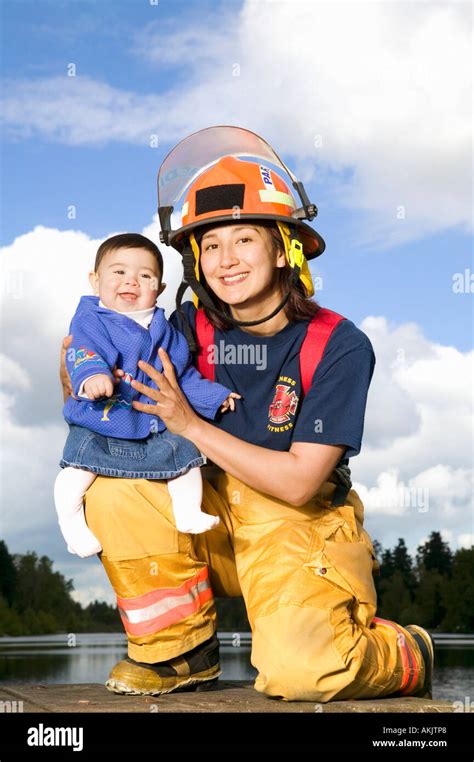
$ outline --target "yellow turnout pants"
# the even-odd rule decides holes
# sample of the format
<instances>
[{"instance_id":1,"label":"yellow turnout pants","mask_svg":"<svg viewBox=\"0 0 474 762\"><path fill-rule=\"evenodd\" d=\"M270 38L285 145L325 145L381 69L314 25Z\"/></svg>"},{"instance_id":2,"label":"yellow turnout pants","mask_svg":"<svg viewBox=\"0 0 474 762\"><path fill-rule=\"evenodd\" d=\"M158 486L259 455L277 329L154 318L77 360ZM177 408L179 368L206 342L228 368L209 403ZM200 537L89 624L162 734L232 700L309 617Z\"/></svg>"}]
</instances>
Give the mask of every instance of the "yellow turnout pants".
<instances>
[{"instance_id":1,"label":"yellow turnout pants","mask_svg":"<svg viewBox=\"0 0 474 762\"><path fill-rule=\"evenodd\" d=\"M202 535L185 535L176 530L166 482L98 477L86 494L86 520L103 547L101 559L114 590L129 643L129 657L139 662L154 663L181 655L212 636L217 627L214 597L244 597L252 632L251 662L258 672L254 688L264 694L289 700L325 701L413 694L424 682L424 667L420 649L410 633L397 624L375 617L376 597L372 574L374 562L372 543L363 526L363 506L355 490L350 490L343 507L330 507L336 483L329 480L306 506L294 507L253 489L224 472L215 481L204 480L203 511L221 517L220 526Z\"/></svg>"}]
</instances>

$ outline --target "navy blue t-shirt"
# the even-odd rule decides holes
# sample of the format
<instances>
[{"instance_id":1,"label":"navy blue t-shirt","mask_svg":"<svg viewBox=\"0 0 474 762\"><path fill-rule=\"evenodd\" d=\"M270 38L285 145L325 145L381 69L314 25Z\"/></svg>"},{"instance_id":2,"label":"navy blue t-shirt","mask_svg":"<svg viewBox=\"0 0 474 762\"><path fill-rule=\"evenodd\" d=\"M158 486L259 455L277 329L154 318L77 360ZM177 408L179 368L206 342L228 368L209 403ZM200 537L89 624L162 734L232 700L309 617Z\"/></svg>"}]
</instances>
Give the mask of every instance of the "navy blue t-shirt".
<instances>
[{"instance_id":1,"label":"navy blue t-shirt","mask_svg":"<svg viewBox=\"0 0 474 762\"><path fill-rule=\"evenodd\" d=\"M215 380L242 395L242 400L236 400L236 410L218 415L212 424L247 442L277 451L288 451L293 441L346 446L345 459L358 455L361 446L367 395L375 364L375 355L369 338L348 319L341 321L331 335L306 396L302 394L299 365L299 352L308 327L309 320L289 323L276 334L268 337L249 334L237 326L225 331L215 329L213 354L210 359L215 363ZM194 333L196 311L193 302L186 302L182 305ZM181 318L175 310L169 319L178 330L183 331Z\"/></svg>"}]
</instances>

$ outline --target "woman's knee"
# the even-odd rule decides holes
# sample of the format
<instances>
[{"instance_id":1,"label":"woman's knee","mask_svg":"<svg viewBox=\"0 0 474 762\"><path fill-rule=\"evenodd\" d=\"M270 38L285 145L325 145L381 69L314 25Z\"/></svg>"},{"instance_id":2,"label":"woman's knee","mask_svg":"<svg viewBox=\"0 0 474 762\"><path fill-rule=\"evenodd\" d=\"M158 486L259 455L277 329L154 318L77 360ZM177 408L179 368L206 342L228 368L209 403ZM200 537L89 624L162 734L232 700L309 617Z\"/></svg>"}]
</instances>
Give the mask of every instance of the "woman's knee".
<instances>
[{"instance_id":1,"label":"woman's knee","mask_svg":"<svg viewBox=\"0 0 474 762\"><path fill-rule=\"evenodd\" d=\"M293 701L311 701L325 703L332 699L352 682L362 658L353 622L346 618L346 627L341 620L337 627L330 609L295 606L284 606L269 615L259 618L255 621L252 648L252 663L259 672L254 688L267 695Z\"/></svg>"}]
</instances>

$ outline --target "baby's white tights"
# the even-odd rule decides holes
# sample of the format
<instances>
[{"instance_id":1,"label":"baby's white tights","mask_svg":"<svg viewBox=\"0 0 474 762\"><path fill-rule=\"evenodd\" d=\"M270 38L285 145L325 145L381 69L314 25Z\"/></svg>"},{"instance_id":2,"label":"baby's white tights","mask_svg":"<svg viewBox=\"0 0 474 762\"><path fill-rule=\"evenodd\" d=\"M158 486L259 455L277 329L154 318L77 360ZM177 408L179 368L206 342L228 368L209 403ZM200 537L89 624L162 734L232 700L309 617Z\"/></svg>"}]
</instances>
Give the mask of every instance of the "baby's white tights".
<instances>
[{"instance_id":1,"label":"baby's white tights","mask_svg":"<svg viewBox=\"0 0 474 762\"><path fill-rule=\"evenodd\" d=\"M54 487L54 498L61 531L71 553L75 553L84 558L99 553L102 549L100 544L87 525L85 518L83 503L84 494L94 481L97 475L88 471L70 467L66 467L60 471L56 479Z\"/></svg>"},{"instance_id":2,"label":"baby's white tights","mask_svg":"<svg viewBox=\"0 0 474 762\"><path fill-rule=\"evenodd\" d=\"M199 467L194 467L184 474L173 479L168 480L167 485L171 497L174 516L177 529L182 532L196 534L206 532L219 524L219 518L205 513L201 511L203 486L201 472Z\"/></svg>"}]
</instances>

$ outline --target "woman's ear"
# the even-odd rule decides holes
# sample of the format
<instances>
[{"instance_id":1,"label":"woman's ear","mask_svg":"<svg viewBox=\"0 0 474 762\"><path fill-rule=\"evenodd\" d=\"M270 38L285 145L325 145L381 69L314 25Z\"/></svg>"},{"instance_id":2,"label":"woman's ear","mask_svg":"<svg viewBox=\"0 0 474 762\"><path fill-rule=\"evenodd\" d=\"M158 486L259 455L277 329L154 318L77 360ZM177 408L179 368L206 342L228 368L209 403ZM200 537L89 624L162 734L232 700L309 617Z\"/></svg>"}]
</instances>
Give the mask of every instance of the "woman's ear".
<instances>
[{"instance_id":1,"label":"woman's ear","mask_svg":"<svg viewBox=\"0 0 474 762\"><path fill-rule=\"evenodd\" d=\"M99 295L99 278L98 274L93 271L91 271L88 276L89 282L92 289L94 293L94 295Z\"/></svg>"},{"instance_id":2,"label":"woman's ear","mask_svg":"<svg viewBox=\"0 0 474 762\"><path fill-rule=\"evenodd\" d=\"M276 263L276 267L281 268L286 266L286 256L284 251L279 245L276 250L277 256Z\"/></svg>"},{"instance_id":3,"label":"woman's ear","mask_svg":"<svg viewBox=\"0 0 474 762\"><path fill-rule=\"evenodd\" d=\"M276 256L275 263L276 268L282 268L286 266L286 257L283 242L280 235L274 230L266 230L269 237L269 241L273 252Z\"/></svg>"}]
</instances>

